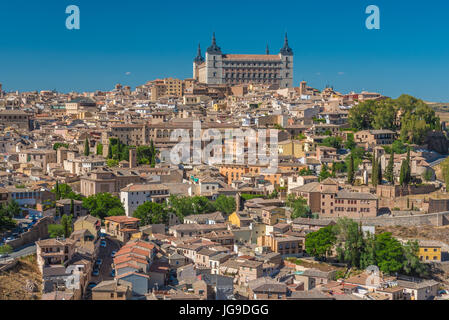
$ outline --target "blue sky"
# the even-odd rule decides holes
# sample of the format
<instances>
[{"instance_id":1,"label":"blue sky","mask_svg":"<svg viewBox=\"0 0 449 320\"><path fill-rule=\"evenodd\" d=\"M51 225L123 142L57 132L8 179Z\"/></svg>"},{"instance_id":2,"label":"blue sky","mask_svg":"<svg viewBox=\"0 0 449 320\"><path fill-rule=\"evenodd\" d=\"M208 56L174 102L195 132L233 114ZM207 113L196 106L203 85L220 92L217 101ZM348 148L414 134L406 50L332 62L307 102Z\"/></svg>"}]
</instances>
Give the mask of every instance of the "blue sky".
<instances>
[{"instance_id":1,"label":"blue sky","mask_svg":"<svg viewBox=\"0 0 449 320\"><path fill-rule=\"evenodd\" d=\"M152 79L169 76L183 78L192 77L192 63L199 41L204 52L211 40L211 34L215 30L218 44L224 53L264 53L267 42L273 54L282 47L284 32L288 32L289 42L295 53L294 85L305 79L310 85L321 89L328 84L342 92L366 90L378 91L395 98L405 92L430 101L449 102L449 25L447 21L449 2L445 0L411 1L401 0L323 0L319 1L287 0L277 2L272 0L178 1L130 0L126 1L84 0L50 0L30 1L2 1L0 8L0 80L5 90L31 90L54 89L65 92L76 91L110 90L117 82L134 87ZM65 28L66 7L73 4L79 6L81 14L81 30L69 30ZM381 15L381 30L367 30L365 8L370 4L378 5Z\"/></svg>"}]
</instances>

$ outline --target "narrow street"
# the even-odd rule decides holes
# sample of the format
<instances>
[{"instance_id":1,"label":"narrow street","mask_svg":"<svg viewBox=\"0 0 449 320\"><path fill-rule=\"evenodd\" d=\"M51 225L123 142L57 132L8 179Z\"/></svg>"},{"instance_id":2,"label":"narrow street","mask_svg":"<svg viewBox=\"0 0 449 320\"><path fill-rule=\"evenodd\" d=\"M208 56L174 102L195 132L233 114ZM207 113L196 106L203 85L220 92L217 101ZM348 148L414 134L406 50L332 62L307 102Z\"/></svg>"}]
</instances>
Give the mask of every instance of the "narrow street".
<instances>
[{"instance_id":1,"label":"narrow street","mask_svg":"<svg viewBox=\"0 0 449 320\"><path fill-rule=\"evenodd\" d=\"M112 251L117 251L120 249L121 245L120 241L109 236L106 236L106 247L100 247L99 256L95 259L101 259L102 263L100 267L100 271L98 276L92 276L90 281L97 284L101 282L114 279L111 275L113 258L111 255ZM91 298L91 294L90 291L84 298L90 300Z\"/></svg>"}]
</instances>

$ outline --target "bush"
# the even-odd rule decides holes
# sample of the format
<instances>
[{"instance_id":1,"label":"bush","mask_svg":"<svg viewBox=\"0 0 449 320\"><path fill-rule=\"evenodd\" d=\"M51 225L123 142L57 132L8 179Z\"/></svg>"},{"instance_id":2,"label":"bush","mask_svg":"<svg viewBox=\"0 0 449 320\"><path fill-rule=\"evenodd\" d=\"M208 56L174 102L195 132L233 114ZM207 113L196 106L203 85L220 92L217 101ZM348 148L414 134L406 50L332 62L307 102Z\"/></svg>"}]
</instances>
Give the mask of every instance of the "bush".
<instances>
[{"instance_id":1,"label":"bush","mask_svg":"<svg viewBox=\"0 0 449 320\"><path fill-rule=\"evenodd\" d=\"M3 244L5 245L0 246L0 254L8 254L12 252L13 252L13 248L9 245L7 244Z\"/></svg>"}]
</instances>

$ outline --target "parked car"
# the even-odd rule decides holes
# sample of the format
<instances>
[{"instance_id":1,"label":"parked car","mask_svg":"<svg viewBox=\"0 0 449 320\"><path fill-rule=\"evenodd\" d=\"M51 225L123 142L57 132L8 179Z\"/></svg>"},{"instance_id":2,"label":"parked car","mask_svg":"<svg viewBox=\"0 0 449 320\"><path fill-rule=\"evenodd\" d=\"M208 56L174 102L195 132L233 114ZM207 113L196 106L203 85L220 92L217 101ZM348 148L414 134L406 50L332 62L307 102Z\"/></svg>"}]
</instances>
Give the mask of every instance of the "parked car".
<instances>
[{"instance_id":1,"label":"parked car","mask_svg":"<svg viewBox=\"0 0 449 320\"><path fill-rule=\"evenodd\" d=\"M110 275L113 277L115 277L115 269L112 269Z\"/></svg>"},{"instance_id":2,"label":"parked car","mask_svg":"<svg viewBox=\"0 0 449 320\"><path fill-rule=\"evenodd\" d=\"M10 256L9 255L8 253L3 253L5 254L0 254L0 259L6 258Z\"/></svg>"},{"instance_id":3,"label":"parked car","mask_svg":"<svg viewBox=\"0 0 449 320\"><path fill-rule=\"evenodd\" d=\"M115 250L111 252L111 257L114 257L117 252L117 250L116 252Z\"/></svg>"},{"instance_id":4,"label":"parked car","mask_svg":"<svg viewBox=\"0 0 449 320\"><path fill-rule=\"evenodd\" d=\"M87 287L88 290L92 290L93 288L97 286L97 284L93 282L90 282Z\"/></svg>"},{"instance_id":5,"label":"parked car","mask_svg":"<svg viewBox=\"0 0 449 320\"><path fill-rule=\"evenodd\" d=\"M94 269L92 272L92 276L99 276L99 269Z\"/></svg>"},{"instance_id":6,"label":"parked car","mask_svg":"<svg viewBox=\"0 0 449 320\"><path fill-rule=\"evenodd\" d=\"M103 240L100 242L100 246L102 247L106 247L106 242L107 241Z\"/></svg>"},{"instance_id":7,"label":"parked car","mask_svg":"<svg viewBox=\"0 0 449 320\"><path fill-rule=\"evenodd\" d=\"M102 259L97 259L96 261L96 265L99 266L101 266L102 262Z\"/></svg>"}]
</instances>

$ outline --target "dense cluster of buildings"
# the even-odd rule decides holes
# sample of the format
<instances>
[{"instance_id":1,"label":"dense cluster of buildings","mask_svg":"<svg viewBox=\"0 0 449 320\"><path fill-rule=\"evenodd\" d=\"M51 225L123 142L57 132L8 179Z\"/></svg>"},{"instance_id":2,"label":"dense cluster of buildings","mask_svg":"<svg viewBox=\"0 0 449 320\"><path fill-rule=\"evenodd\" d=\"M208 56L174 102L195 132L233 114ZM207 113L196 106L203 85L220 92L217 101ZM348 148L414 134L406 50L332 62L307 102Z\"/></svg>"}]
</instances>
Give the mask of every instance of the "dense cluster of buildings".
<instances>
[{"instance_id":1,"label":"dense cluster of buildings","mask_svg":"<svg viewBox=\"0 0 449 320\"><path fill-rule=\"evenodd\" d=\"M49 238L45 232L17 236L10 243L18 248L28 238L37 244L37 262L42 275L45 299L244 299L426 299L438 295L438 284L431 280L418 282L398 277L384 277L377 286L368 284L363 276L354 276L341 281L336 276L338 269L322 270L310 260L307 267L296 264L290 258L306 257L305 242L307 234L333 224L338 218L373 219L410 213L421 214L449 207L449 200L406 196L432 193L445 187L435 178L440 155L416 145L410 153L411 175L417 177L432 171L432 179L423 185L405 188L398 185L370 185L372 170L371 161L364 159L354 170L354 184L348 184L346 173L334 172L332 176L323 178L322 172L348 160L348 150L322 145L328 136L348 140L348 112L360 101L385 99L381 94L367 92L342 94L329 87L320 91L303 81L295 88L293 81L293 53L286 36L279 54L270 54L268 47L265 54L223 54L214 35L204 57L199 46L193 65L193 77L189 79L155 79L134 89L118 84L110 91L60 93L53 91L27 92L3 92L0 84L0 203L17 202L21 208L22 218L49 219L58 224L62 215L74 213L72 233L68 238ZM278 161L275 171L267 171L267 164L190 162L172 164L171 152L178 142L171 137L181 129L193 137L196 121L201 124L200 135L211 128L225 137L227 132L238 129L268 130L276 134ZM165 203L173 195L186 197L201 196L213 201L222 196L235 198L235 211L228 214L218 212L182 217L170 213L166 224L143 225L133 214L145 202ZM81 200L57 199L51 190L58 184L68 184L74 192L84 198L102 193L118 196L126 215L106 217L103 221L91 215ZM387 130L367 130L354 133L354 144L376 155L385 170L390 156L383 147L391 144L398 138L398 132ZM290 196L305 198L312 218L294 217L286 202ZM441 261L442 245L422 243L420 254L421 261ZM151 145L157 150L155 164L140 162L139 147ZM114 139L128 148L121 158L111 157ZM395 154L394 171L397 177L406 154ZM246 143L242 148L246 160L250 149Z\"/></svg>"}]
</instances>

